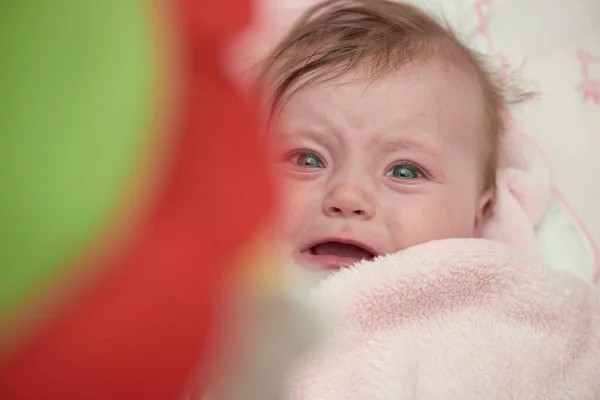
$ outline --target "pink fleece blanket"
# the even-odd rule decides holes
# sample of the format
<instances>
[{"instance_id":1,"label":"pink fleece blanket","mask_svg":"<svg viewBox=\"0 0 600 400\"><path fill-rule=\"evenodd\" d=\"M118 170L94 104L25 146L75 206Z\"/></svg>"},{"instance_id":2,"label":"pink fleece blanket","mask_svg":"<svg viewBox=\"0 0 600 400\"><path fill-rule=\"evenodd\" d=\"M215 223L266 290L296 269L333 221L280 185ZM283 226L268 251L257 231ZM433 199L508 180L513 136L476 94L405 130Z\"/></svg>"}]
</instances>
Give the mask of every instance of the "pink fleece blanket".
<instances>
[{"instance_id":1,"label":"pink fleece blanket","mask_svg":"<svg viewBox=\"0 0 600 400\"><path fill-rule=\"evenodd\" d=\"M596 289L572 276L551 270L523 253L501 243L480 239L450 239L425 244L342 271L322 283L317 290L317 297L326 304L336 306L340 316L338 330L327 342L304 359L292 376L292 398L305 400L388 399L462 399L561 399L600 400L600 294Z\"/></svg>"}]
</instances>

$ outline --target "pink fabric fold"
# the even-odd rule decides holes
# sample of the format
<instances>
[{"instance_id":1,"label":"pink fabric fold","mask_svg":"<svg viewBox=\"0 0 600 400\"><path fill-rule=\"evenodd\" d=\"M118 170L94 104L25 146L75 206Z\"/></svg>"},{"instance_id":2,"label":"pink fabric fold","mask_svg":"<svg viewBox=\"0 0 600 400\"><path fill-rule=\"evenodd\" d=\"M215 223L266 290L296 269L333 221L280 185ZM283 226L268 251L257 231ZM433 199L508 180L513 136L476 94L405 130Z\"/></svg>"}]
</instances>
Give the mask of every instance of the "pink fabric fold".
<instances>
[{"instance_id":1,"label":"pink fabric fold","mask_svg":"<svg viewBox=\"0 0 600 400\"><path fill-rule=\"evenodd\" d=\"M301 400L394 399L462 399L557 399L600 400L600 293L575 277L548 269L523 253L501 243L480 239L450 239L420 245L396 254L341 271L322 283L316 291L317 298L328 306L335 305L340 317L337 331L326 343L305 358L291 377L291 398Z\"/></svg>"},{"instance_id":2,"label":"pink fabric fold","mask_svg":"<svg viewBox=\"0 0 600 400\"><path fill-rule=\"evenodd\" d=\"M538 255L535 228L544 215L552 195L552 185L550 169L546 158L535 143L528 137L517 130L514 121L510 120L510 126L507 132L501 136L499 155L499 163L497 173L497 192L492 217L487 220L484 229L484 237L511 245L531 255Z\"/></svg>"}]
</instances>

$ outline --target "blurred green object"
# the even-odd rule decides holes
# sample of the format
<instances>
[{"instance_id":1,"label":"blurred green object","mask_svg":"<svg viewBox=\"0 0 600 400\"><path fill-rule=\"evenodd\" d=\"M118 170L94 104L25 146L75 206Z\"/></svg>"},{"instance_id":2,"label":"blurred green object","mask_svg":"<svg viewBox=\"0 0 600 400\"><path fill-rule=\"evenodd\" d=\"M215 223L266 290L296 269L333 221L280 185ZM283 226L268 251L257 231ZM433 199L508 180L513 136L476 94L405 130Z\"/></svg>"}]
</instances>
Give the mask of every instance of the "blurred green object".
<instances>
[{"instance_id":1,"label":"blurred green object","mask_svg":"<svg viewBox=\"0 0 600 400\"><path fill-rule=\"evenodd\" d=\"M125 194L150 127L150 117L156 59L153 52L151 11L148 2L140 0L71 1L67 0L37 1L2 0L0 4L0 325L9 313L44 287L49 280L71 272L68 268L93 242L105 227Z\"/></svg>"}]
</instances>

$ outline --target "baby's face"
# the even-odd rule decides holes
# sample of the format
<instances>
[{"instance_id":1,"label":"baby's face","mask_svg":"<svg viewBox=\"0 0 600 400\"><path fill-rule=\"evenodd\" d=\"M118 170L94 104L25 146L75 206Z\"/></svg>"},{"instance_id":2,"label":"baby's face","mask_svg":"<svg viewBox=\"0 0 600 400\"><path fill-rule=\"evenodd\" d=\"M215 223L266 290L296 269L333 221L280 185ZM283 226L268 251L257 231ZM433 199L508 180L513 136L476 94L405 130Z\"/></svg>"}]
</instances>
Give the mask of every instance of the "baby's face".
<instances>
[{"instance_id":1,"label":"baby's face","mask_svg":"<svg viewBox=\"0 0 600 400\"><path fill-rule=\"evenodd\" d=\"M482 155L487 144L485 129L485 115L481 90L474 78L453 68L445 68L431 62L418 68L405 68L374 81L349 75L322 84L310 85L294 93L278 115L272 136L276 170L284 187L283 207L276 233L284 242L295 265L318 276L324 276L336 269L351 265L360 260L396 252L413 245L436 239L470 237L477 236L483 220L484 207L491 195L483 192L484 161Z\"/></svg>"}]
</instances>

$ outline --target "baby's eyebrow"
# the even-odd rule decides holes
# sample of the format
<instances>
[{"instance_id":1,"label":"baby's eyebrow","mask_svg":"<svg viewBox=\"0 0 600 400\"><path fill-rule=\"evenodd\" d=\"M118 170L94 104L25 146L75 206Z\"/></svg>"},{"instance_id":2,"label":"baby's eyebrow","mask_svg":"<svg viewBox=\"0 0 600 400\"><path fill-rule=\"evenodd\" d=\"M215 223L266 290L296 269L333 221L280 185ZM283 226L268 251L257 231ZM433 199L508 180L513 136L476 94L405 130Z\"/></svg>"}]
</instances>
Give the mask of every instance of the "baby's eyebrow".
<instances>
[{"instance_id":1,"label":"baby's eyebrow","mask_svg":"<svg viewBox=\"0 0 600 400\"><path fill-rule=\"evenodd\" d=\"M326 132L325 130L312 127L290 127L290 128L280 132L279 135L286 140L302 139L324 144L331 145L340 139L335 134Z\"/></svg>"},{"instance_id":2,"label":"baby's eyebrow","mask_svg":"<svg viewBox=\"0 0 600 400\"><path fill-rule=\"evenodd\" d=\"M437 144L436 146L432 141L424 139L393 138L387 140L383 143L382 148L385 152L397 151L398 150L417 151L421 153L424 153L432 157L438 157L440 154Z\"/></svg>"}]
</instances>

